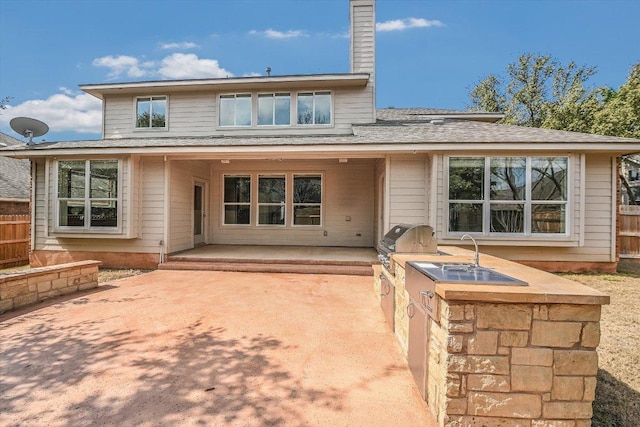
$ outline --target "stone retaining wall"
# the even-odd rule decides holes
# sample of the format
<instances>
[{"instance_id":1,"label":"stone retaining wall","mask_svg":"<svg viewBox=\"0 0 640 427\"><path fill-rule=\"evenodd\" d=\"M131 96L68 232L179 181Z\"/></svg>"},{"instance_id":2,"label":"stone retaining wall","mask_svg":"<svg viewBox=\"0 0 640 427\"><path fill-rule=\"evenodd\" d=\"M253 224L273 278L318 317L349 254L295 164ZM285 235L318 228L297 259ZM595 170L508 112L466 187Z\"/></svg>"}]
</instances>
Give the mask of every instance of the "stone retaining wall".
<instances>
[{"instance_id":1,"label":"stone retaining wall","mask_svg":"<svg viewBox=\"0 0 640 427\"><path fill-rule=\"evenodd\" d=\"M76 262L26 270L0 276L0 313L43 301L50 298L96 287L98 286L98 267L102 265L100 261L81 261Z\"/></svg>"}]
</instances>

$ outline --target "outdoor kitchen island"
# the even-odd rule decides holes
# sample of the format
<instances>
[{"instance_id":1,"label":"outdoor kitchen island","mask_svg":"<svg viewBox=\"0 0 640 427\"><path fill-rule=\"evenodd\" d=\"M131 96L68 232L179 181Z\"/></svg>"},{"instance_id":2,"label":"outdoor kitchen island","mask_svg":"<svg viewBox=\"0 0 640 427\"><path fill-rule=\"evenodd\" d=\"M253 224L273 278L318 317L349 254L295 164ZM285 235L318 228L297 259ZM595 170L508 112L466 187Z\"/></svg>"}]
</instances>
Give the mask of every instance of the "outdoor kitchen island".
<instances>
[{"instance_id":1,"label":"outdoor kitchen island","mask_svg":"<svg viewBox=\"0 0 640 427\"><path fill-rule=\"evenodd\" d=\"M416 280L415 266L474 263L474 252L456 247L439 247L439 254L392 254L389 267L374 266L374 288L379 300L384 301L385 295L394 295L394 332L429 409L439 426L541 426L590 427L598 366L597 347L600 340L600 322L601 305L610 303L607 295L580 284L546 272L487 255L480 254L480 266L525 282L512 285L501 284L457 283L435 282L433 297L428 290L421 293L422 303L428 298L436 306L429 316L420 313L406 289L407 272L410 280ZM419 355L421 367L414 366L416 349ZM415 325L421 323L427 331L416 331ZM416 323L415 316L425 316L424 321ZM388 292L389 283L395 288L393 293Z\"/></svg>"}]
</instances>

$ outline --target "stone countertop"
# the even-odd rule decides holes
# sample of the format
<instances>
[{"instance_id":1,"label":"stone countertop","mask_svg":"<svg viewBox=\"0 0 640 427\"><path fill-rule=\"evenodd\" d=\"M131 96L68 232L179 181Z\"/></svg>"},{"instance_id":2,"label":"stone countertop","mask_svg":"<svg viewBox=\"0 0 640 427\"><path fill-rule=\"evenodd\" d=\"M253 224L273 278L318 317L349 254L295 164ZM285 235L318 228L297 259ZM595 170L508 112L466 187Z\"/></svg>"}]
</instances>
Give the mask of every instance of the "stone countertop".
<instances>
[{"instance_id":1,"label":"stone countertop","mask_svg":"<svg viewBox=\"0 0 640 427\"><path fill-rule=\"evenodd\" d=\"M609 296L589 287L553 274L536 269L511 261L480 253L480 266L495 269L496 271L526 282L529 286L516 286L458 283L436 283L436 293L446 300L494 302L505 303L529 303L580 304L596 305L609 304L610 300ZM452 246L442 246L437 249L447 255L423 254L392 254L393 261L405 269L407 261L453 262L463 262L474 263L474 251Z\"/></svg>"}]
</instances>

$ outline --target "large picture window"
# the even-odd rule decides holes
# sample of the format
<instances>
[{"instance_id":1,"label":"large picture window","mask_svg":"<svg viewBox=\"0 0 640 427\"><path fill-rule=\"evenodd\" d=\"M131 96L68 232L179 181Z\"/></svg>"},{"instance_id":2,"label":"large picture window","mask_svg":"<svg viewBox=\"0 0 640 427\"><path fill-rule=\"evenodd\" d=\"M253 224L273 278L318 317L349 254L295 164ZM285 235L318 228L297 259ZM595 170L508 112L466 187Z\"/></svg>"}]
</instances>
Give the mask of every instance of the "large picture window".
<instances>
[{"instance_id":1,"label":"large picture window","mask_svg":"<svg viewBox=\"0 0 640 427\"><path fill-rule=\"evenodd\" d=\"M293 225L320 226L322 223L321 219L322 205L322 177L319 175L294 175L293 182Z\"/></svg>"},{"instance_id":2,"label":"large picture window","mask_svg":"<svg viewBox=\"0 0 640 427\"><path fill-rule=\"evenodd\" d=\"M251 94L236 94L232 95L221 95L219 101L219 125L223 126L235 127L252 126L252 99Z\"/></svg>"},{"instance_id":3,"label":"large picture window","mask_svg":"<svg viewBox=\"0 0 640 427\"><path fill-rule=\"evenodd\" d=\"M512 235L567 234L567 183L568 157L450 157L448 165L448 200L449 222L448 231L452 233L474 232L489 235Z\"/></svg>"},{"instance_id":4,"label":"large picture window","mask_svg":"<svg viewBox=\"0 0 640 427\"><path fill-rule=\"evenodd\" d=\"M291 97L289 93L277 93L275 94L262 94L258 95L258 125L261 126L275 125L280 126L288 126L291 122Z\"/></svg>"},{"instance_id":5,"label":"large picture window","mask_svg":"<svg viewBox=\"0 0 640 427\"><path fill-rule=\"evenodd\" d=\"M224 225L249 225L251 216L251 176L224 176Z\"/></svg>"},{"instance_id":6,"label":"large picture window","mask_svg":"<svg viewBox=\"0 0 640 427\"><path fill-rule=\"evenodd\" d=\"M57 195L58 213L58 227L64 227L90 229L116 229L118 225L118 196L119 164L118 160L70 160L66 161L58 161L57 176L58 191Z\"/></svg>"},{"instance_id":7,"label":"large picture window","mask_svg":"<svg viewBox=\"0 0 640 427\"><path fill-rule=\"evenodd\" d=\"M285 225L286 199L286 181L285 176L264 176L262 175L258 177L258 225Z\"/></svg>"},{"instance_id":8,"label":"large picture window","mask_svg":"<svg viewBox=\"0 0 640 427\"><path fill-rule=\"evenodd\" d=\"M145 97L137 98L136 103L136 128L166 128L167 99L166 96L155 96L151 97Z\"/></svg>"},{"instance_id":9,"label":"large picture window","mask_svg":"<svg viewBox=\"0 0 640 427\"><path fill-rule=\"evenodd\" d=\"M299 93L297 96L297 123L300 125L326 125L331 124L331 92L311 92L309 93Z\"/></svg>"}]
</instances>

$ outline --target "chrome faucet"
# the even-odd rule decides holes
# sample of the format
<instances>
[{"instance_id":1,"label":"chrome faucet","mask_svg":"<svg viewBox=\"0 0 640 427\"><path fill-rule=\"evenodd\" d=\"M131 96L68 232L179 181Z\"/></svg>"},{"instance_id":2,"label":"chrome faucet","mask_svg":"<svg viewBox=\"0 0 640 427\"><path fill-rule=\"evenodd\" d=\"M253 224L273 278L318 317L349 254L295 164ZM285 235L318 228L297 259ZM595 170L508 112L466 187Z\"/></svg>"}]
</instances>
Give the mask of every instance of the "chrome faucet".
<instances>
[{"instance_id":1,"label":"chrome faucet","mask_svg":"<svg viewBox=\"0 0 640 427\"><path fill-rule=\"evenodd\" d=\"M479 262L479 255L478 246L476 241L472 236L468 234L464 234L461 238L462 241L466 238L467 238L471 239L475 247L474 266L475 267L480 267Z\"/></svg>"}]
</instances>

